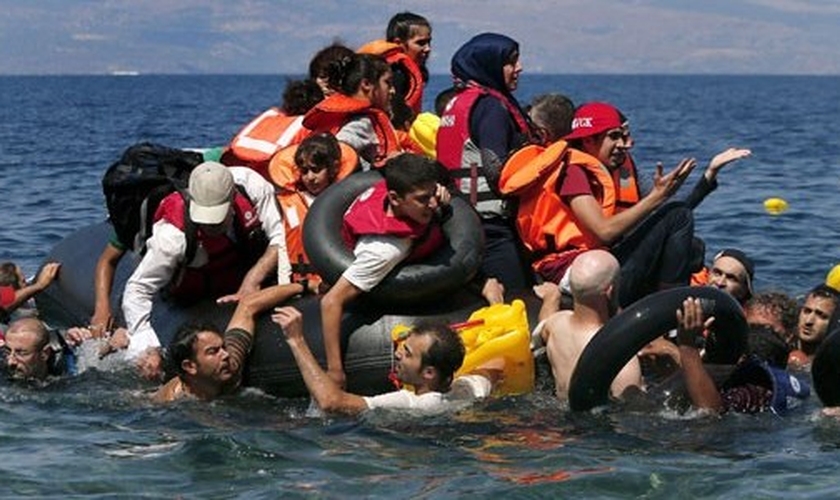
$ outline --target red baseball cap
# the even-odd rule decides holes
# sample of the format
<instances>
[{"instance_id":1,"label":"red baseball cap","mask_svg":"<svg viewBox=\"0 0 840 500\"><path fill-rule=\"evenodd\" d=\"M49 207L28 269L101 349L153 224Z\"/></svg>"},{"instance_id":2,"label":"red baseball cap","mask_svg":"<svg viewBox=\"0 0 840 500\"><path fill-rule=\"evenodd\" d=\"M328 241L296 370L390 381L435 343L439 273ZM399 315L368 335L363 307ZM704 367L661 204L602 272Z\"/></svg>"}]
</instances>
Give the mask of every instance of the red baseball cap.
<instances>
[{"instance_id":1,"label":"red baseball cap","mask_svg":"<svg viewBox=\"0 0 840 500\"><path fill-rule=\"evenodd\" d=\"M593 102L582 105L576 110L572 124L572 132L563 138L566 140L577 139L596 135L611 129L622 127L625 120L622 115L616 108L609 104L602 102Z\"/></svg>"}]
</instances>

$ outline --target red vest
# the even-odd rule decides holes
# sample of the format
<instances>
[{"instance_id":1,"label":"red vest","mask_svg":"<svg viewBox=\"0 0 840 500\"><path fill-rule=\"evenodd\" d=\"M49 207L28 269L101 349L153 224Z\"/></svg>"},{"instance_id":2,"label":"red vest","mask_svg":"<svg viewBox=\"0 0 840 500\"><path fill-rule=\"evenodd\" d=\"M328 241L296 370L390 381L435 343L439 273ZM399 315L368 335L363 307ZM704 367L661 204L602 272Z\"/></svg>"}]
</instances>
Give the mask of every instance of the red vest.
<instances>
[{"instance_id":1,"label":"red vest","mask_svg":"<svg viewBox=\"0 0 840 500\"><path fill-rule=\"evenodd\" d=\"M374 161L374 166L381 166L390 155L402 151L389 117L383 110L372 107L369 101L362 99L358 99L341 94L333 94L325 99L309 110L304 117L303 124L311 133L327 132L336 135L344 125L357 115L367 116L371 121L379 143Z\"/></svg>"},{"instance_id":2,"label":"red vest","mask_svg":"<svg viewBox=\"0 0 840 500\"><path fill-rule=\"evenodd\" d=\"M505 96L498 91L472 83L454 97L441 118L437 133L436 146L437 160L452 172L459 190L468 196L472 205L476 206L478 202L497 199L494 193L488 189L482 189L478 180L484 178L481 159L476 146L472 144L470 134L470 116L475 103L481 98L488 95L498 99L509 112L521 133L531 138L530 127L523 115Z\"/></svg>"},{"instance_id":3,"label":"red vest","mask_svg":"<svg viewBox=\"0 0 840 500\"><path fill-rule=\"evenodd\" d=\"M266 239L256 210L252 202L237 189L234 198L234 225L237 241L233 241L228 235L209 235L194 227L196 244L204 249L208 258L207 263L199 267L191 267L189 262L184 262L178 274L172 279L167 289L168 294L176 298L193 299L204 297L217 297L235 292L253 263L265 250ZM180 192L174 192L163 199L155 212L154 221L164 220L184 232L187 238L191 237L185 223L188 216L184 199Z\"/></svg>"},{"instance_id":4,"label":"red vest","mask_svg":"<svg viewBox=\"0 0 840 500\"><path fill-rule=\"evenodd\" d=\"M429 256L443 244L444 238L440 225L435 222L426 225L420 224L412 220L389 216L386 211L388 190L385 181L382 180L358 196L345 213L342 228L342 236L347 246L352 250L360 237L366 235L388 235L404 238L410 238L415 241L411 253L405 261L417 261Z\"/></svg>"},{"instance_id":5,"label":"red vest","mask_svg":"<svg viewBox=\"0 0 840 500\"><path fill-rule=\"evenodd\" d=\"M222 162L227 165L236 166L248 166L267 178L266 169L271 158L279 149L302 139L303 130L302 116L288 116L276 108L270 108L249 123L236 135L223 155Z\"/></svg>"}]
</instances>

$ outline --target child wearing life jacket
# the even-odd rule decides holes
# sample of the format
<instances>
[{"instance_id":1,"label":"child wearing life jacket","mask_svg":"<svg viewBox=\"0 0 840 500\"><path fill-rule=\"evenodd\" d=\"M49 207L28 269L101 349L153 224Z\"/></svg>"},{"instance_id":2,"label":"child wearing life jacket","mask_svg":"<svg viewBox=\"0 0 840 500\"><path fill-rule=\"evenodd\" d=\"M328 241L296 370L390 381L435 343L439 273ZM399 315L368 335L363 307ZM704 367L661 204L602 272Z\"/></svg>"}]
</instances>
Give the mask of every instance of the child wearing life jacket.
<instances>
[{"instance_id":1,"label":"child wearing life jacket","mask_svg":"<svg viewBox=\"0 0 840 500\"><path fill-rule=\"evenodd\" d=\"M328 81L339 83L339 92L328 97L319 103L304 116L303 125L313 133L326 132L333 134L340 141L352 147L358 154L364 170L383 165L386 159L402 151L390 120L391 98L393 92L391 68L382 57L368 54L355 54L334 62L328 68Z\"/></svg>"},{"instance_id":2,"label":"child wearing life jacket","mask_svg":"<svg viewBox=\"0 0 840 500\"><path fill-rule=\"evenodd\" d=\"M278 189L277 198L285 226L286 246L292 267L294 281L306 280L315 290L322 280L311 267L304 249L302 227L310 206L318 195L335 182L344 178L358 168L358 157L353 149L344 144L340 144L332 134L321 133L307 137L300 145L294 145L282 150L273 157L268 168L269 178Z\"/></svg>"},{"instance_id":3,"label":"child wearing life jacket","mask_svg":"<svg viewBox=\"0 0 840 500\"><path fill-rule=\"evenodd\" d=\"M359 195L344 215L342 235L348 247L353 248L354 260L321 300L321 309L324 344L329 376L342 386L345 378L341 350L341 320L345 305L376 286L400 263L407 260L422 260L445 242L437 212L440 205L448 205L450 194L439 182L439 165L426 157L406 153L390 159L383 169L385 179Z\"/></svg>"},{"instance_id":4,"label":"child wearing life jacket","mask_svg":"<svg viewBox=\"0 0 840 500\"><path fill-rule=\"evenodd\" d=\"M239 131L220 158L224 165L250 167L267 178L268 163L277 151L300 140L300 136L305 136L306 132L303 126L303 115L324 98L324 94L318 84L312 80L295 80L288 83L283 93L283 101L280 107L271 107L252 120Z\"/></svg>"}]
</instances>

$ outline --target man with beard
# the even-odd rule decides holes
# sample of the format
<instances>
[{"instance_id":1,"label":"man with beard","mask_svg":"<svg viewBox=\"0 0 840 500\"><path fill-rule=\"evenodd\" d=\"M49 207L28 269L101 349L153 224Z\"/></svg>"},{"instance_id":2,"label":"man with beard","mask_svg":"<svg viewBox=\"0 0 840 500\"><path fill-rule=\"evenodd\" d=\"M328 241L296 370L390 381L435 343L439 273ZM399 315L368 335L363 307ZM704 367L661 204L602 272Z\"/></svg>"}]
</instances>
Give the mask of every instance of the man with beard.
<instances>
[{"instance_id":1,"label":"man with beard","mask_svg":"<svg viewBox=\"0 0 840 500\"><path fill-rule=\"evenodd\" d=\"M617 311L617 295L619 276L619 263L609 252L602 250L591 250L583 253L576 257L570 268L570 287L574 302L573 310L562 310L554 313L546 319L542 334L546 343L546 349L555 380L556 395L562 400L567 399L570 380L579 358L591 339L600 329ZM618 374L611 385L611 396L618 398L629 387L642 388L641 368L638 361L634 356Z\"/></svg>"},{"instance_id":2,"label":"man with beard","mask_svg":"<svg viewBox=\"0 0 840 500\"><path fill-rule=\"evenodd\" d=\"M156 402L169 402L189 396L207 401L235 392L239 388L245 363L252 347L256 315L267 308L304 292L303 284L294 283L270 287L248 295L240 300L223 335L213 324L185 324L178 331L168 346L167 362L176 375L158 390L151 398Z\"/></svg>"},{"instance_id":3,"label":"man with beard","mask_svg":"<svg viewBox=\"0 0 840 500\"><path fill-rule=\"evenodd\" d=\"M394 354L394 374L401 385L410 385L413 389L403 389L371 397L348 393L322 369L309 347L304 336L302 313L293 307L282 307L275 310L272 320L281 327L310 394L324 412L357 415L373 409L408 410L425 414L433 414L458 408L489 395L495 383L501 379L504 367L504 360L500 358L494 359L473 370L468 374L454 377L464 360L465 348L459 335L446 325L429 323L416 325L398 346Z\"/></svg>"}]
</instances>

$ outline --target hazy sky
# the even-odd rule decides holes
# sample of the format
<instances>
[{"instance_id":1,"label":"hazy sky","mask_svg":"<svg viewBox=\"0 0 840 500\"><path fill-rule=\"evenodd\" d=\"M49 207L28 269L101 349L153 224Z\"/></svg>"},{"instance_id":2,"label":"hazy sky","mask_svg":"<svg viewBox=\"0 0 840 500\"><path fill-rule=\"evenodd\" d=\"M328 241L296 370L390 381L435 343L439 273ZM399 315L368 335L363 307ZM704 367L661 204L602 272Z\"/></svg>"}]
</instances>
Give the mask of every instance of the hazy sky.
<instances>
[{"instance_id":1,"label":"hazy sky","mask_svg":"<svg viewBox=\"0 0 840 500\"><path fill-rule=\"evenodd\" d=\"M447 1L301 0L0 0L0 74L101 74L125 69L148 73L305 73L311 55L336 37L353 48L382 35L390 15L407 9L426 16L433 24L433 51L429 66L432 73L448 73L450 54L477 32L492 31L507 34L519 41L526 73L679 73L840 74L840 0L583 0Z\"/></svg>"}]
</instances>

